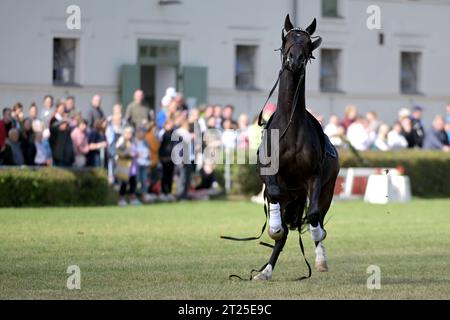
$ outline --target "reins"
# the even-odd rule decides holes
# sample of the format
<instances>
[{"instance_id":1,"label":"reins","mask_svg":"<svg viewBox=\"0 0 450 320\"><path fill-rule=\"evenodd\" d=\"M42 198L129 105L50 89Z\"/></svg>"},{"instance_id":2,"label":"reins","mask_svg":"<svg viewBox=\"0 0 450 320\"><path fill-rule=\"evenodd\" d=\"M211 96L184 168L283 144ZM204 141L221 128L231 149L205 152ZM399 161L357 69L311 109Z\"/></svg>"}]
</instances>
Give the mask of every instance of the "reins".
<instances>
[{"instance_id":1,"label":"reins","mask_svg":"<svg viewBox=\"0 0 450 320\"><path fill-rule=\"evenodd\" d=\"M270 91L268 96L262 108L258 117L258 126L262 126L263 124L262 119L262 115L265 107L272 96L280 80L281 76L285 69L284 65L279 72L278 78L277 79L274 85Z\"/></svg>"},{"instance_id":2,"label":"reins","mask_svg":"<svg viewBox=\"0 0 450 320\"><path fill-rule=\"evenodd\" d=\"M266 205L266 198L264 198L265 201L264 206L265 220L260 233L259 236L240 238L228 236L220 236L220 238L225 240L240 241L251 241L260 239L264 233L265 230L267 225L268 217L268 207L269 203L268 201ZM274 248L274 246L270 244L264 242L260 242L259 244L270 248Z\"/></svg>"},{"instance_id":3,"label":"reins","mask_svg":"<svg viewBox=\"0 0 450 320\"><path fill-rule=\"evenodd\" d=\"M293 121L293 119L297 105L299 93L300 84L304 78L304 74L303 73L300 77L296 87L296 90L294 96L293 105L289 120L287 125L284 129L282 133L279 138L280 140L283 138ZM279 70L279 75L266 100L264 104L264 106L265 106L270 99L279 83L282 74L286 68L284 65L280 71ZM265 107L263 107L258 117L258 125L261 126L263 125L262 119L262 115Z\"/></svg>"},{"instance_id":4,"label":"reins","mask_svg":"<svg viewBox=\"0 0 450 320\"><path fill-rule=\"evenodd\" d=\"M268 217L268 207L270 207L270 203L264 194L264 203L265 221L260 234L256 237L237 238L228 236L221 236L220 238L222 239L236 241L249 241L256 240L260 239L266 229ZM303 242L301 237L302 233L300 229L298 230L299 236L299 244L301 253L306 264L308 268L308 275L295 279L295 281L301 281L310 278L312 273L311 267L307 259L306 259ZM229 280L236 278L243 281L252 281L255 272L260 272L264 270L269 263L265 263L263 266L258 269L251 269L249 278L244 278L238 275L234 274L229 275ZM273 249L275 246L261 241L259 244Z\"/></svg>"}]
</instances>

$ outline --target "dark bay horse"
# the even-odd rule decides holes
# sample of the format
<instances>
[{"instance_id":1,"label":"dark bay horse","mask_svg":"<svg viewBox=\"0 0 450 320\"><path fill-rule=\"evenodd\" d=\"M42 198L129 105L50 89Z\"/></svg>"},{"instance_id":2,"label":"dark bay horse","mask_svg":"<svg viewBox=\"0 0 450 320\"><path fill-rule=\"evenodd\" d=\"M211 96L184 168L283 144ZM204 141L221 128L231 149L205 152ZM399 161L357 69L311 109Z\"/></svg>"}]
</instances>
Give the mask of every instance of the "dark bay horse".
<instances>
[{"instance_id":1,"label":"dark bay horse","mask_svg":"<svg viewBox=\"0 0 450 320\"><path fill-rule=\"evenodd\" d=\"M266 125L261 145L258 151L259 155L258 168L259 174L265 186L265 196L268 200L270 209L269 230L270 237L276 241L268 264L252 279L257 280L270 280L278 257L285 244L289 229L301 229L303 223L309 223L311 237L316 247L316 270L321 271L328 271L324 246L322 242L327 235L323 228L324 218L331 204L336 180L339 170L339 163L336 149L332 146L317 120L307 111L305 101L305 79L307 62L314 58L312 54L321 44L321 37L313 37L316 27L316 18L305 30L294 28L287 14L282 35L282 67L279 77L278 108ZM268 166L261 161L261 155L269 155L274 143L278 153L278 169L276 173L261 173ZM304 220L303 216L307 199L309 203Z\"/></svg>"}]
</instances>

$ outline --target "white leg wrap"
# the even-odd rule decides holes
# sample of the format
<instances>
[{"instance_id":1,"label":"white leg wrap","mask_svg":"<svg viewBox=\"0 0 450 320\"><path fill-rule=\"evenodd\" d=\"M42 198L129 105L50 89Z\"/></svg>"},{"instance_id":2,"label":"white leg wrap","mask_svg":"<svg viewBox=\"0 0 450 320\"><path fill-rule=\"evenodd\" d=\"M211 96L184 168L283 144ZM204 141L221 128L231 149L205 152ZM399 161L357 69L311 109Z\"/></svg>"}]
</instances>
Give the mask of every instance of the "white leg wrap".
<instances>
[{"instance_id":1,"label":"white leg wrap","mask_svg":"<svg viewBox=\"0 0 450 320\"><path fill-rule=\"evenodd\" d=\"M318 262L322 261L326 261L327 260L326 253L325 249L322 243L323 242L319 242L319 243L316 247L315 251L316 257L315 261Z\"/></svg>"},{"instance_id":2,"label":"white leg wrap","mask_svg":"<svg viewBox=\"0 0 450 320\"><path fill-rule=\"evenodd\" d=\"M314 228L311 224L310 227L310 231L311 239L314 241L320 241L323 239L324 235L324 231L321 227L319 222L318 225L315 227Z\"/></svg>"},{"instance_id":3,"label":"white leg wrap","mask_svg":"<svg viewBox=\"0 0 450 320\"><path fill-rule=\"evenodd\" d=\"M265 269L261 271L261 274L268 280L270 280L272 276L272 273L273 269L271 264L268 264L265 268Z\"/></svg>"},{"instance_id":4,"label":"white leg wrap","mask_svg":"<svg viewBox=\"0 0 450 320\"><path fill-rule=\"evenodd\" d=\"M270 212L269 227L273 233L275 233L282 229L280 207L279 203L274 204L270 203L269 208L270 206Z\"/></svg>"}]
</instances>

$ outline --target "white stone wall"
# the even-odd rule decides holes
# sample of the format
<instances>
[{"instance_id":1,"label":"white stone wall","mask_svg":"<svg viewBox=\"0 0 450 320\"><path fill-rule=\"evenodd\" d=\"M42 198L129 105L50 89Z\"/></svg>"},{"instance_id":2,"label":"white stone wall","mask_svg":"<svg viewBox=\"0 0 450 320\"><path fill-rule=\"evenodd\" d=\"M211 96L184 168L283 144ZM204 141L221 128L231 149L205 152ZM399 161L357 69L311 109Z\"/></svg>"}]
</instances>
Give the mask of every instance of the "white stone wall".
<instances>
[{"instance_id":1,"label":"white stone wall","mask_svg":"<svg viewBox=\"0 0 450 320\"><path fill-rule=\"evenodd\" d=\"M180 59L182 65L208 66L209 96L210 102L235 104L238 112L247 112L252 116L256 114L275 80L280 66L279 53L272 50L280 46L280 35L286 13L292 12L293 0L182 0L182 5L160 6L157 0L134 0L130 1L112 0L77 0L76 4L81 7L82 24L80 32L66 29L66 7L76 2L72 0L0 0L0 107L10 106L20 100L27 107L33 100L40 104L44 94L50 93L58 98L70 94L76 95L78 108L86 110L92 93L103 94L104 107L108 112L119 97L119 75L120 65L137 63L137 39L179 40L180 44ZM297 0L297 21L305 28L315 16L319 19L317 33L323 37L323 48L342 48L341 87L344 93L334 94L321 93L319 89L320 53L308 67L307 82L307 103L313 109L327 117L331 113L342 114L346 104L355 103L361 111L376 110L383 120L391 122L400 107L420 103L428 109L425 116L428 121L435 113L443 112L446 103L450 101L450 43L448 35L450 28L450 1L424 0L415 1L405 0L341 0L343 19L321 18L320 1ZM53 37L74 37L79 39L77 78L81 87L56 87L52 85L52 41ZM234 87L235 48L237 44L258 45L256 83L259 91L237 91ZM418 50L422 52L421 95L400 95L400 54L401 50ZM379 4L382 15L382 31L385 35L385 46L378 46L378 32L366 29L366 7L372 4Z\"/></svg>"}]
</instances>

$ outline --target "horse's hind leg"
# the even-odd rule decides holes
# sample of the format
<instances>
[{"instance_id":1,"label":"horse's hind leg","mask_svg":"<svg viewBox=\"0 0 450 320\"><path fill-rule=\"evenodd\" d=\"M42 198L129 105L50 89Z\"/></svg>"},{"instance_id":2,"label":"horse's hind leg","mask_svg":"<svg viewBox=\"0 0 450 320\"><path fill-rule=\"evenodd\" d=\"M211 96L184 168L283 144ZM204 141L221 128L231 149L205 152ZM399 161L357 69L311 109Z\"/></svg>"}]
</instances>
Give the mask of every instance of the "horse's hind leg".
<instances>
[{"instance_id":1,"label":"horse's hind leg","mask_svg":"<svg viewBox=\"0 0 450 320\"><path fill-rule=\"evenodd\" d=\"M286 242L288 234L288 230L285 225L284 227L285 231L281 239L277 240L273 249L271 256L267 265L263 270L253 277L253 280L270 280L277 261L280 254Z\"/></svg>"}]
</instances>

